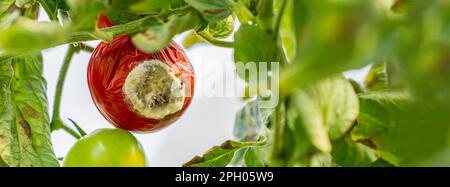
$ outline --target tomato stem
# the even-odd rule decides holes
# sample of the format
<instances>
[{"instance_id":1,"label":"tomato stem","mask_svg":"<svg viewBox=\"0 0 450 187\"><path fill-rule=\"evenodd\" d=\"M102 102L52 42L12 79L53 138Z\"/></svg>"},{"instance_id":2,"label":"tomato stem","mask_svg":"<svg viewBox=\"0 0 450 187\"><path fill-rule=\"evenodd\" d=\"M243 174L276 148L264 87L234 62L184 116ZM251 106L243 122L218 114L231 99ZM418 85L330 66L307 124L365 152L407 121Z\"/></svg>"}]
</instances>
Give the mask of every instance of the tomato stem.
<instances>
[{"instance_id":1,"label":"tomato stem","mask_svg":"<svg viewBox=\"0 0 450 187\"><path fill-rule=\"evenodd\" d=\"M52 124L55 124L60 127L57 129L61 129L63 130L72 136L77 139L80 139L82 136L74 130L68 126L58 117L59 118L54 121L52 119Z\"/></svg>"},{"instance_id":2,"label":"tomato stem","mask_svg":"<svg viewBox=\"0 0 450 187\"><path fill-rule=\"evenodd\" d=\"M80 45L80 49L86 52L91 53L94 51L94 48L83 43L78 44Z\"/></svg>"},{"instance_id":3,"label":"tomato stem","mask_svg":"<svg viewBox=\"0 0 450 187\"><path fill-rule=\"evenodd\" d=\"M191 10L192 8L188 6L182 7L160 15L149 15L140 19L135 20L124 24L99 29L99 31L110 34L114 37L124 34L131 34L136 33L140 31L146 30L148 28L146 24L149 19L160 18L164 20L171 16L176 15L180 15L185 14ZM73 43L87 41L97 40L91 33L85 32L80 32L74 34L70 36L68 40L62 43L57 44L54 46L61 45L67 43Z\"/></svg>"},{"instance_id":4,"label":"tomato stem","mask_svg":"<svg viewBox=\"0 0 450 187\"><path fill-rule=\"evenodd\" d=\"M75 127L78 132L78 134L82 137L83 137L88 134L73 120L69 118L67 119L72 122L72 123Z\"/></svg>"},{"instance_id":5,"label":"tomato stem","mask_svg":"<svg viewBox=\"0 0 450 187\"><path fill-rule=\"evenodd\" d=\"M99 29L100 31L111 34L115 37L124 34L128 34L137 32L142 30L145 29L144 25L145 21L149 19L149 17L153 17L152 16L148 16L134 21L123 24L105 28ZM80 32L74 34L70 36L67 42L71 43L73 43L87 41L97 40L97 38L93 37L91 33L85 32ZM66 42L62 42L64 43L57 44L55 45L60 45L66 43Z\"/></svg>"},{"instance_id":6,"label":"tomato stem","mask_svg":"<svg viewBox=\"0 0 450 187\"><path fill-rule=\"evenodd\" d=\"M221 47L232 48L233 48L234 44L233 42L230 42L216 39L206 34L201 32L197 32L197 33L200 37L213 45Z\"/></svg>"},{"instance_id":7,"label":"tomato stem","mask_svg":"<svg viewBox=\"0 0 450 187\"><path fill-rule=\"evenodd\" d=\"M50 20L56 21L60 21L58 19L58 11L53 11L49 6L47 2L43 0L38 0L38 1L44 10L47 14Z\"/></svg>"},{"instance_id":8,"label":"tomato stem","mask_svg":"<svg viewBox=\"0 0 450 187\"><path fill-rule=\"evenodd\" d=\"M284 51L282 40L280 34L280 28L283 16L286 8L287 2L287 0L283 0L281 9L280 10L277 16L274 30L273 34L277 44L277 50L278 56L280 60L282 65L284 65L288 63L289 62L285 52Z\"/></svg>"},{"instance_id":9,"label":"tomato stem","mask_svg":"<svg viewBox=\"0 0 450 187\"><path fill-rule=\"evenodd\" d=\"M80 138L80 135L69 127L61 120L60 115L60 110L61 98L64 84L67 72L73 57L75 53L79 51L79 48L76 47L70 44L64 59L63 64L60 70L55 93L53 108L53 113L52 117L51 126L52 131L60 129L64 130L74 137L78 139Z\"/></svg>"},{"instance_id":10,"label":"tomato stem","mask_svg":"<svg viewBox=\"0 0 450 187\"><path fill-rule=\"evenodd\" d=\"M283 0L281 8L277 16L275 24L274 32L277 36L278 34L279 33L282 20L286 8L287 0Z\"/></svg>"}]
</instances>

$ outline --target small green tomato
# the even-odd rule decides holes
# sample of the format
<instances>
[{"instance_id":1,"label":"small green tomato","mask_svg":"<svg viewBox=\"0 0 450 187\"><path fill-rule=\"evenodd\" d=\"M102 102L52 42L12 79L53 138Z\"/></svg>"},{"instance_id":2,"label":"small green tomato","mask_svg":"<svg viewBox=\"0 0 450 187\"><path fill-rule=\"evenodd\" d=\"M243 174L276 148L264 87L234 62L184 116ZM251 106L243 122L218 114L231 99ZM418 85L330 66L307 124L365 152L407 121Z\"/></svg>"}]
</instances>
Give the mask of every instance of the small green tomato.
<instances>
[{"instance_id":1,"label":"small green tomato","mask_svg":"<svg viewBox=\"0 0 450 187\"><path fill-rule=\"evenodd\" d=\"M128 131L120 129L99 129L84 137L75 143L68 153L64 160L63 165L65 167L143 167L147 166L147 160L143 148L135 137Z\"/></svg>"}]
</instances>

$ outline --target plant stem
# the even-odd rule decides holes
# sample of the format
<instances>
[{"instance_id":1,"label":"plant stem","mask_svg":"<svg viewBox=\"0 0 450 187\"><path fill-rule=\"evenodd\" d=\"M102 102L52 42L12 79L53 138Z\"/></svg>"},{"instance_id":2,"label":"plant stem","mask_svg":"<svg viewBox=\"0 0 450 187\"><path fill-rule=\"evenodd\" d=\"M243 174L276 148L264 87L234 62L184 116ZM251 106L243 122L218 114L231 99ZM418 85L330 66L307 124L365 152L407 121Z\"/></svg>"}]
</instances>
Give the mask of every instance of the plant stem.
<instances>
[{"instance_id":1,"label":"plant stem","mask_svg":"<svg viewBox=\"0 0 450 187\"><path fill-rule=\"evenodd\" d=\"M80 47L80 49L86 52L91 53L94 51L94 48L83 43L79 43Z\"/></svg>"},{"instance_id":2,"label":"plant stem","mask_svg":"<svg viewBox=\"0 0 450 187\"><path fill-rule=\"evenodd\" d=\"M69 45L69 47L63 62L63 64L60 70L55 93L53 108L53 113L52 117L51 126L52 131L60 129L64 130L76 138L80 138L79 134L74 131L64 124L60 117L60 106L62 97L62 93L65 80L67 72L71 62L72 58L74 55L79 49L73 45Z\"/></svg>"},{"instance_id":3,"label":"plant stem","mask_svg":"<svg viewBox=\"0 0 450 187\"><path fill-rule=\"evenodd\" d=\"M276 41L277 45L277 50L276 52L278 57L280 61L280 64L283 65L287 65L289 62L287 55L284 50L283 43L283 41L282 41L280 36L278 36Z\"/></svg>"},{"instance_id":4,"label":"plant stem","mask_svg":"<svg viewBox=\"0 0 450 187\"><path fill-rule=\"evenodd\" d=\"M280 28L283 16L284 16L284 13L286 8L287 0L283 0L281 10L280 8L280 12L279 12L277 17L276 20L274 31L275 34L278 35Z\"/></svg>"},{"instance_id":5,"label":"plant stem","mask_svg":"<svg viewBox=\"0 0 450 187\"><path fill-rule=\"evenodd\" d=\"M51 9L44 0L38 0L38 1L41 5L47 14L50 20L57 21L58 21L58 14L53 14Z\"/></svg>"},{"instance_id":6,"label":"plant stem","mask_svg":"<svg viewBox=\"0 0 450 187\"><path fill-rule=\"evenodd\" d=\"M142 31L146 29L145 24L149 19L156 19L154 18L162 19L166 19L171 16L176 15L180 15L185 14L192 10L192 8L188 6L184 7L182 7L171 11L161 15L149 15L140 19L135 20L127 23L110 27L100 29L100 31L110 34L114 37L124 34L130 34ZM71 43L87 41L97 40L97 38L93 37L91 33L85 32L79 32L81 33L76 33L70 36L68 40L65 42L55 45L61 45L67 43Z\"/></svg>"},{"instance_id":7,"label":"plant stem","mask_svg":"<svg viewBox=\"0 0 450 187\"><path fill-rule=\"evenodd\" d=\"M132 33L140 31L143 29L143 23L150 17L146 17L137 20L120 25L110 27L106 28L100 29L102 31L111 34L115 37L119 35ZM76 33L70 36L67 42L71 43L87 41L97 40L97 38L94 38L90 33L86 32L82 32L80 33ZM56 44L59 45L61 44Z\"/></svg>"},{"instance_id":8,"label":"plant stem","mask_svg":"<svg viewBox=\"0 0 450 187\"><path fill-rule=\"evenodd\" d=\"M81 137L77 132L66 125L60 118L61 117L57 117L57 118L52 120L52 124L55 124L60 127L57 129L62 129L66 132L72 136L77 139L80 139Z\"/></svg>"},{"instance_id":9,"label":"plant stem","mask_svg":"<svg viewBox=\"0 0 450 187\"><path fill-rule=\"evenodd\" d=\"M271 31L272 28L273 30L273 24L274 10L273 12L274 1L272 0L263 0L258 3L258 13L257 20L261 27L263 29L267 31Z\"/></svg>"},{"instance_id":10,"label":"plant stem","mask_svg":"<svg viewBox=\"0 0 450 187\"><path fill-rule=\"evenodd\" d=\"M72 122L72 123L75 127L78 132L79 136L80 134L82 138L83 137L87 134L74 120L73 120L69 118L68 120Z\"/></svg>"},{"instance_id":11,"label":"plant stem","mask_svg":"<svg viewBox=\"0 0 450 187\"><path fill-rule=\"evenodd\" d=\"M208 35L201 32L197 32L198 35L203 39L212 44L216 46L229 48L233 48L234 44L233 42L224 41L215 39L212 37Z\"/></svg>"},{"instance_id":12,"label":"plant stem","mask_svg":"<svg viewBox=\"0 0 450 187\"><path fill-rule=\"evenodd\" d=\"M280 34L280 28L283 16L286 8L287 0L283 0L281 9L277 16L274 30L273 35L276 41L277 45L277 52L279 59L280 57L281 65L286 65L288 62L288 60L285 52L283 46L282 40Z\"/></svg>"}]
</instances>

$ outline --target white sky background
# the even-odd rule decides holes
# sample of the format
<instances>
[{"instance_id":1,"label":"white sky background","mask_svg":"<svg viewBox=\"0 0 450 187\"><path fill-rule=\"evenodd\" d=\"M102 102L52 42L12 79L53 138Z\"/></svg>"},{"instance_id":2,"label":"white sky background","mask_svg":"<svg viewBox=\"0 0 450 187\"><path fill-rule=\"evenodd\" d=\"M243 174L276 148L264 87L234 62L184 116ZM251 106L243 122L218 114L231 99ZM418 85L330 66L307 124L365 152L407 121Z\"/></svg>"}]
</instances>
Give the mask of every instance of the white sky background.
<instances>
[{"instance_id":1,"label":"white sky background","mask_svg":"<svg viewBox=\"0 0 450 187\"><path fill-rule=\"evenodd\" d=\"M184 115L176 122L167 128L153 133L145 134L135 134L145 150L150 166L180 166L196 155L200 155L213 146L221 144L225 140L232 138L235 113L244 105L238 98L228 97L195 97ZM91 54L81 52L74 57L66 78L61 106L61 117L69 125L67 118L73 119L88 133L99 128L113 128L98 111L92 101L87 84L87 65ZM205 77L216 74L215 70L222 68L229 75L226 80L234 80L233 51L230 49L215 47L208 44L201 44L185 50L196 72L196 90L197 94L215 83ZM44 75L48 83L48 94L50 114L53 104L53 99L59 70L68 46L64 45L55 48L44 50ZM52 138L55 151L58 157L64 157L70 148L76 140L63 131L57 131L52 133ZM368 68L363 71L352 71L349 75L361 81ZM39 20L49 20L42 10ZM174 39L180 44L183 37L178 36ZM96 46L99 42L87 42L91 46Z\"/></svg>"}]
</instances>

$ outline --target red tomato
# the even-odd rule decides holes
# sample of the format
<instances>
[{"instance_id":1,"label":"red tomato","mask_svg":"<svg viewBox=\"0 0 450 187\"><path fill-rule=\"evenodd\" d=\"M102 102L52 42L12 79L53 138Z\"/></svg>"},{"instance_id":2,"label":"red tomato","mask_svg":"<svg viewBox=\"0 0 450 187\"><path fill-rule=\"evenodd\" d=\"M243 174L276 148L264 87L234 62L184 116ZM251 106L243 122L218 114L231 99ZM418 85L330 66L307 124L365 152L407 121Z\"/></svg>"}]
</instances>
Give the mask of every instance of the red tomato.
<instances>
[{"instance_id":1,"label":"red tomato","mask_svg":"<svg viewBox=\"0 0 450 187\"><path fill-rule=\"evenodd\" d=\"M139 51L133 44L130 36L124 35L118 37L107 43L100 43L95 49L91 57L88 67L88 83L92 98L99 111L110 123L119 128L139 132L146 132L156 130L171 124L179 118L190 104L194 91L194 82L195 76L193 68L182 48L173 41L165 48L158 52L149 54ZM106 22L102 21L98 24Z\"/></svg>"},{"instance_id":2,"label":"red tomato","mask_svg":"<svg viewBox=\"0 0 450 187\"><path fill-rule=\"evenodd\" d=\"M105 14L100 14L97 25L98 28L104 28L113 26L113 23L109 20Z\"/></svg>"}]
</instances>

